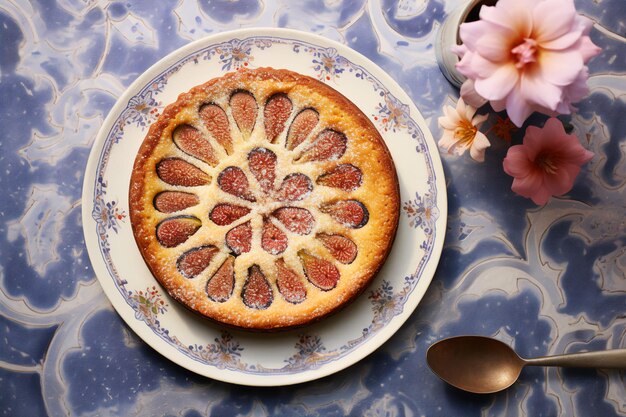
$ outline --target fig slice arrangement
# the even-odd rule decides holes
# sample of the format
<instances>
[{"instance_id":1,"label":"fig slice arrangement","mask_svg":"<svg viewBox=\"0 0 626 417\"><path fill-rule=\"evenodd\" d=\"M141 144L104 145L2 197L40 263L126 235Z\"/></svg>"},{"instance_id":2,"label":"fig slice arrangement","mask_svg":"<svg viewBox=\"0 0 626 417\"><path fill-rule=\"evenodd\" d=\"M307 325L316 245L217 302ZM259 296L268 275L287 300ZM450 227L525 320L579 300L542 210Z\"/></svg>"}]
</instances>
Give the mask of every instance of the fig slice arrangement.
<instances>
[{"instance_id":1,"label":"fig slice arrangement","mask_svg":"<svg viewBox=\"0 0 626 417\"><path fill-rule=\"evenodd\" d=\"M166 248L173 248L187 241L189 237L196 233L201 226L201 221L195 217L189 216L180 216L178 217L168 218L157 225L156 230L156 235L159 242Z\"/></svg>"},{"instance_id":2,"label":"fig slice arrangement","mask_svg":"<svg viewBox=\"0 0 626 417\"><path fill-rule=\"evenodd\" d=\"M274 298L272 289L270 283L262 272L259 266L255 264L248 269L248 275L243 287L241 295L244 304L253 309L265 309L270 306Z\"/></svg>"},{"instance_id":3,"label":"fig slice arrangement","mask_svg":"<svg viewBox=\"0 0 626 417\"><path fill-rule=\"evenodd\" d=\"M158 177L166 183L170 185L177 186L190 187L206 185L211 181L211 177L206 173L196 166L180 158L166 158L159 162L156 169Z\"/></svg>"},{"instance_id":4,"label":"fig slice arrangement","mask_svg":"<svg viewBox=\"0 0 626 417\"><path fill-rule=\"evenodd\" d=\"M240 167L229 166L220 173L217 180L219 188L223 191L227 193L251 202L255 202L255 198L250 191L249 187L249 183L245 173Z\"/></svg>"},{"instance_id":5,"label":"fig slice arrangement","mask_svg":"<svg viewBox=\"0 0 626 417\"><path fill-rule=\"evenodd\" d=\"M344 191L349 192L356 190L362 183L362 173L359 168L351 164L340 164L318 177L316 181L317 184L329 187L337 188Z\"/></svg>"},{"instance_id":6,"label":"fig slice arrangement","mask_svg":"<svg viewBox=\"0 0 626 417\"><path fill-rule=\"evenodd\" d=\"M222 108L215 104L207 104L199 108L199 115L208 131L229 155L233 153L233 146L230 131L229 121L225 111Z\"/></svg>"},{"instance_id":7,"label":"fig slice arrangement","mask_svg":"<svg viewBox=\"0 0 626 417\"><path fill-rule=\"evenodd\" d=\"M319 121L319 114L315 109L307 108L298 113L295 117L288 131L285 145L288 150L293 150L306 140L309 135L317 125Z\"/></svg>"},{"instance_id":8,"label":"fig slice arrangement","mask_svg":"<svg viewBox=\"0 0 626 417\"><path fill-rule=\"evenodd\" d=\"M232 204L224 203L220 203L215 206L211 211L209 215L210 220L217 225L222 226L226 226L231 224L237 220L249 214L251 210L249 208Z\"/></svg>"},{"instance_id":9,"label":"fig slice arrangement","mask_svg":"<svg viewBox=\"0 0 626 417\"><path fill-rule=\"evenodd\" d=\"M252 233L252 229L250 221L239 225L228 231L225 236L225 242L227 246L231 251L234 255L238 255L249 252L251 249Z\"/></svg>"},{"instance_id":10,"label":"fig slice arrangement","mask_svg":"<svg viewBox=\"0 0 626 417\"><path fill-rule=\"evenodd\" d=\"M231 96L229 102L232 114L237 126L244 135L249 136L254 128L257 119L258 107L256 100L252 94L246 91L236 91Z\"/></svg>"},{"instance_id":11,"label":"fig slice arrangement","mask_svg":"<svg viewBox=\"0 0 626 417\"><path fill-rule=\"evenodd\" d=\"M264 108L265 132L267 139L273 144L283 131L290 116L293 107L291 101L286 94L278 93L269 98Z\"/></svg>"},{"instance_id":12,"label":"fig slice arrangement","mask_svg":"<svg viewBox=\"0 0 626 417\"><path fill-rule=\"evenodd\" d=\"M248 163L250 171L258 182L261 188L265 193L269 193L273 187L276 177L275 173L277 161L277 157L275 153L265 148L254 148L248 155Z\"/></svg>"},{"instance_id":13,"label":"fig slice arrangement","mask_svg":"<svg viewBox=\"0 0 626 417\"><path fill-rule=\"evenodd\" d=\"M302 279L297 272L289 268L283 259L280 258L275 261L276 273L276 284L279 292L284 298L287 301L294 304L298 304L302 302L306 299L306 287Z\"/></svg>"},{"instance_id":14,"label":"fig slice arrangement","mask_svg":"<svg viewBox=\"0 0 626 417\"><path fill-rule=\"evenodd\" d=\"M232 295L235 283L234 264L234 257L228 257L221 265L217 271L207 280L206 292L209 298L213 301L222 303L228 300Z\"/></svg>"},{"instance_id":15,"label":"fig slice arrangement","mask_svg":"<svg viewBox=\"0 0 626 417\"><path fill-rule=\"evenodd\" d=\"M140 148L133 171L130 190L131 222L140 251L153 274L176 299L206 317L240 328L278 330L310 323L337 311L360 293L371 280L390 249L398 222L399 200L397 180L389 152L378 132L354 104L321 82L289 71L266 68L232 73L191 90L184 100L167 107ZM378 253L377 257L362 254Z\"/></svg>"},{"instance_id":16,"label":"fig slice arrangement","mask_svg":"<svg viewBox=\"0 0 626 417\"><path fill-rule=\"evenodd\" d=\"M205 269L209 266L213 258L220 250L214 246L201 246L203 247L194 248L186 252L178 259L177 264L178 268L183 275L188 278L193 278L200 274Z\"/></svg>"},{"instance_id":17,"label":"fig slice arrangement","mask_svg":"<svg viewBox=\"0 0 626 417\"><path fill-rule=\"evenodd\" d=\"M175 191L163 191L155 196L154 201L154 207L159 211L163 213L173 213L197 205L200 201L198 196L192 193Z\"/></svg>"},{"instance_id":18,"label":"fig slice arrangement","mask_svg":"<svg viewBox=\"0 0 626 417\"><path fill-rule=\"evenodd\" d=\"M219 161L212 146L199 130L189 125L181 125L174 130L173 136L173 140L177 147L187 154L213 166L217 165Z\"/></svg>"}]
</instances>

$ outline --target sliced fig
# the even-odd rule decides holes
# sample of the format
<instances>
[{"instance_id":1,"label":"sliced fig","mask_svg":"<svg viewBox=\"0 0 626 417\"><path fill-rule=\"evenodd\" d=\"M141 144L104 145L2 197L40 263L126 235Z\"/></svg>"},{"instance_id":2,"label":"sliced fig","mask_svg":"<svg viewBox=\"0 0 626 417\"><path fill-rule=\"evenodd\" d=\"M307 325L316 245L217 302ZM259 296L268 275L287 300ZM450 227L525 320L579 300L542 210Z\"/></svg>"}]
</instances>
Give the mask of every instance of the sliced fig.
<instances>
[{"instance_id":1,"label":"sliced fig","mask_svg":"<svg viewBox=\"0 0 626 417\"><path fill-rule=\"evenodd\" d=\"M173 157L161 160L156 166L157 174L161 180L171 185L178 186L185 186L189 187L205 185L211 181L211 177L199 168L182 159Z\"/></svg>"},{"instance_id":2,"label":"sliced fig","mask_svg":"<svg viewBox=\"0 0 626 417\"><path fill-rule=\"evenodd\" d=\"M287 266L284 260L281 258L275 261L277 274L276 283L279 292L285 300L293 304L298 304L305 300L307 295L305 286L301 277L294 271Z\"/></svg>"},{"instance_id":3,"label":"sliced fig","mask_svg":"<svg viewBox=\"0 0 626 417\"><path fill-rule=\"evenodd\" d=\"M212 260L219 250L216 246L210 245L203 246L192 249L186 252L178 258L177 263L178 268L182 275L188 278L194 278L209 266Z\"/></svg>"},{"instance_id":4,"label":"sliced fig","mask_svg":"<svg viewBox=\"0 0 626 417\"><path fill-rule=\"evenodd\" d=\"M258 105L253 95L246 91L237 91L231 96L229 104L230 104L232 115L239 129L244 135L249 136L253 129L256 122L258 111Z\"/></svg>"},{"instance_id":5,"label":"sliced fig","mask_svg":"<svg viewBox=\"0 0 626 417\"><path fill-rule=\"evenodd\" d=\"M279 254L285 251L288 246L288 239L285 233L272 223L272 221L267 218L264 219L261 241L262 248L267 252L273 255Z\"/></svg>"},{"instance_id":6,"label":"sliced fig","mask_svg":"<svg viewBox=\"0 0 626 417\"><path fill-rule=\"evenodd\" d=\"M316 235L316 236L329 251L334 258L341 263L346 264L352 263L358 254L358 250L356 245L353 241L346 237L338 234L331 235L323 233L321 233Z\"/></svg>"},{"instance_id":7,"label":"sliced fig","mask_svg":"<svg viewBox=\"0 0 626 417\"><path fill-rule=\"evenodd\" d=\"M263 190L268 193L273 189L276 176L275 173L277 161L277 156L273 151L263 148L258 147L251 150L248 156L249 169L260 185Z\"/></svg>"},{"instance_id":8,"label":"sliced fig","mask_svg":"<svg viewBox=\"0 0 626 417\"><path fill-rule=\"evenodd\" d=\"M269 307L273 300L273 291L268 281L258 265L254 264L248 270L248 276L245 283L244 283L241 295L244 303L247 306L254 309L265 309Z\"/></svg>"},{"instance_id":9,"label":"sliced fig","mask_svg":"<svg viewBox=\"0 0 626 417\"><path fill-rule=\"evenodd\" d=\"M329 171L319 176L316 181L317 184L340 189L347 192L356 190L362 183L362 173L359 168L351 164L340 164Z\"/></svg>"},{"instance_id":10,"label":"sliced fig","mask_svg":"<svg viewBox=\"0 0 626 417\"><path fill-rule=\"evenodd\" d=\"M348 227L357 229L363 227L369 221L369 214L364 204L356 200L342 200L331 203L323 204L320 208L321 211L328 214L338 222Z\"/></svg>"},{"instance_id":11,"label":"sliced fig","mask_svg":"<svg viewBox=\"0 0 626 417\"><path fill-rule=\"evenodd\" d=\"M156 195L153 202L155 208L159 211L165 213L173 213L197 205L200 201L198 196L191 193L175 191L164 191Z\"/></svg>"},{"instance_id":12,"label":"sliced fig","mask_svg":"<svg viewBox=\"0 0 626 417\"><path fill-rule=\"evenodd\" d=\"M220 203L215 206L210 212L209 217L216 225L221 226L232 224L233 222L250 213L250 209L246 207L231 204L227 203Z\"/></svg>"},{"instance_id":13,"label":"sliced fig","mask_svg":"<svg viewBox=\"0 0 626 417\"><path fill-rule=\"evenodd\" d=\"M200 107L199 111L199 115L208 131L222 147L226 150L227 154L233 154L233 149L232 138L231 138L229 121L225 111L218 105L212 103L210 104L206 104Z\"/></svg>"},{"instance_id":14,"label":"sliced fig","mask_svg":"<svg viewBox=\"0 0 626 417\"><path fill-rule=\"evenodd\" d=\"M207 282L206 291L208 296L212 301L219 302L224 302L228 300L232 294L235 282L234 265L234 256L229 256Z\"/></svg>"},{"instance_id":15,"label":"sliced fig","mask_svg":"<svg viewBox=\"0 0 626 417\"><path fill-rule=\"evenodd\" d=\"M236 255L249 252L251 250L252 230L250 221L237 226L232 229L226 234L225 239L226 244L232 252Z\"/></svg>"},{"instance_id":16,"label":"sliced fig","mask_svg":"<svg viewBox=\"0 0 626 417\"><path fill-rule=\"evenodd\" d=\"M279 135L284 131L286 123L290 116L293 106L291 101L285 93L277 93L270 97L265 104L264 115L266 138L272 143L274 143Z\"/></svg>"},{"instance_id":17,"label":"sliced fig","mask_svg":"<svg viewBox=\"0 0 626 417\"><path fill-rule=\"evenodd\" d=\"M299 173L294 173L287 176L276 193L275 198L279 201L286 201L290 202L297 201L304 199L312 192L313 188L312 182L306 175Z\"/></svg>"},{"instance_id":18,"label":"sliced fig","mask_svg":"<svg viewBox=\"0 0 626 417\"><path fill-rule=\"evenodd\" d=\"M311 233L315 224L315 219L311 213L307 209L296 207L283 207L273 211L272 216L274 217L290 231L302 235L307 235Z\"/></svg>"},{"instance_id":19,"label":"sliced fig","mask_svg":"<svg viewBox=\"0 0 626 417\"><path fill-rule=\"evenodd\" d=\"M336 286L338 281L340 278L340 272L334 264L324 259L312 255L301 249L298 253L307 279L314 285L324 291L332 290Z\"/></svg>"},{"instance_id":20,"label":"sliced fig","mask_svg":"<svg viewBox=\"0 0 626 417\"><path fill-rule=\"evenodd\" d=\"M224 169L218 176L217 180L219 188L223 191L230 194L248 201L253 202L256 200L249 187L249 183L247 177L241 168L231 166Z\"/></svg>"},{"instance_id":21,"label":"sliced fig","mask_svg":"<svg viewBox=\"0 0 626 417\"><path fill-rule=\"evenodd\" d=\"M287 135L286 148L289 150L293 150L304 141L319 122L319 113L311 108L307 108L298 113L294 119L290 127Z\"/></svg>"},{"instance_id":22,"label":"sliced fig","mask_svg":"<svg viewBox=\"0 0 626 417\"><path fill-rule=\"evenodd\" d=\"M339 159L345 152L347 148L347 138L343 133L330 129L325 129L317 136L312 144L298 157L297 162L328 161Z\"/></svg>"},{"instance_id":23,"label":"sliced fig","mask_svg":"<svg viewBox=\"0 0 626 417\"><path fill-rule=\"evenodd\" d=\"M173 140L177 147L187 154L192 156L212 166L215 166L220 162L216 156L213 148L209 142L199 130L189 125L180 125L172 133Z\"/></svg>"},{"instance_id":24,"label":"sliced fig","mask_svg":"<svg viewBox=\"0 0 626 417\"><path fill-rule=\"evenodd\" d=\"M156 232L158 241L165 247L170 248L175 247L183 243L201 227L201 222L198 218L191 216L180 216L164 220L157 225Z\"/></svg>"}]
</instances>

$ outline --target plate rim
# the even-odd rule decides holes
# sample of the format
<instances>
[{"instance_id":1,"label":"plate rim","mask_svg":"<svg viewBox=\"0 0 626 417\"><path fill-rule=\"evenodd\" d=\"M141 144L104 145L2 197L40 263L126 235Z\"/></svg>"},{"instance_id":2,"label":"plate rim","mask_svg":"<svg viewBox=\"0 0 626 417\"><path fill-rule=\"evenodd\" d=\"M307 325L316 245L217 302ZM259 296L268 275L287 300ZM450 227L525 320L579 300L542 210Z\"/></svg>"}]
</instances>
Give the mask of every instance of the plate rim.
<instances>
[{"instance_id":1,"label":"plate rim","mask_svg":"<svg viewBox=\"0 0 626 417\"><path fill-rule=\"evenodd\" d=\"M319 35L292 29L263 27L239 29L216 33L191 42L167 54L139 75L120 95L104 120L92 144L83 179L82 196L82 218L83 232L90 261L96 277L116 312L131 329L149 346L174 363L197 374L225 382L249 386L283 386L315 380L338 372L358 362L379 348L395 334L415 311L432 281L440 259L444 243L447 220L447 192L442 162L435 143L429 128L417 107L402 87L386 72L370 59L346 45ZM248 374L207 364L199 369L189 365L185 356L172 345L165 343L142 321L134 319L134 315L122 314L120 310L128 309L128 304L121 297L118 288L112 284L111 276L104 264L100 251L96 251L89 242L93 242L97 237L96 229L88 226L92 220L94 181L107 138L117 119L131 98L137 94L146 83L181 59L190 55L194 52L217 43L235 39L263 36L288 38L327 48L335 48L343 56L365 68L385 87L393 86L394 94L399 93L401 101L410 107L411 117L420 126L433 171L436 175L434 187L437 191L437 207L439 214L435 222L437 231L429 257L409 298L415 301L403 303L403 311L397 315L371 338L336 361L325 363L320 366L289 374Z\"/></svg>"}]
</instances>

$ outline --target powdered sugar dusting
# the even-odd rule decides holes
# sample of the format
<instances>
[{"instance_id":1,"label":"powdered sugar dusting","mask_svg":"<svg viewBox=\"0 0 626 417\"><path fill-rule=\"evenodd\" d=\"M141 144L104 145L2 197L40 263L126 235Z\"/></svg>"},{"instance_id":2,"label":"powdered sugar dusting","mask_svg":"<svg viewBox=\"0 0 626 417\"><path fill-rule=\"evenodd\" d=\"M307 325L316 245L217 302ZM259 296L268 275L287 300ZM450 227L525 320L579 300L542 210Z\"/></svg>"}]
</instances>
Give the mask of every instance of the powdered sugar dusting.
<instances>
[{"instance_id":1,"label":"powdered sugar dusting","mask_svg":"<svg viewBox=\"0 0 626 417\"><path fill-rule=\"evenodd\" d=\"M161 181L149 189L154 196L152 205L164 225L173 224L160 230L165 242L176 243L153 262L160 275L171 274L171 263L176 260L176 269L186 280L184 286L173 276L164 280L176 298L204 314L243 327L287 327L325 314L339 306L365 282L362 276L372 270L359 270L358 262L372 262L367 253L356 261L360 242L378 232L367 228L369 213L362 202L365 195L363 173L377 166L362 156L378 151L357 122L346 112L346 105L334 103L307 85L292 81L250 81L233 75L233 82L217 81L215 90L207 89L182 107L164 134L170 141L158 145L156 171ZM197 219L197 229L190 233L183 217ZM181 211L175 219L168 214Z\"/></svg>"}]
</instances>

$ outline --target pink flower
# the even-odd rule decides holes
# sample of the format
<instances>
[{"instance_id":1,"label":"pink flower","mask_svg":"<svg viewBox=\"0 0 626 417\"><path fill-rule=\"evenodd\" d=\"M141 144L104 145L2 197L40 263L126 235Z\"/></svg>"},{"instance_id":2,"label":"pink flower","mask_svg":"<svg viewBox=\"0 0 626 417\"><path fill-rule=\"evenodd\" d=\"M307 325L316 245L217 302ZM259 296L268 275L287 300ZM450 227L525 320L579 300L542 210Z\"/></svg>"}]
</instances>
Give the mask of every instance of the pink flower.
<instances>
[{"instance_id":1,"label":"pink flower","mask_svg":"<svg viewBox=\"0 0 626 417\"><path fill-rule=\"evenodd\" d=\"M465 104L463 99L459 98L455 108L451 106L444 106L444 110L445 116L439 117L438 121L440 126L444 129L444 133L438 144L449 153L460 155L469 149L471 158L479 162L484 162L485 149L491 145L486 136L477 129L488 117L487 115L481 115L475 116L476 108Z\"/></svg>"},{"instance_id":2,"label":"pink flower","mask_svg":"<svg viewBox=\"0 0 626 417\"><path fill-rule=\"evenodd\" d=\"M594 154L581 146L577 137L573 134L569 135L565 133L562 123L557 118L550 118L545 124L543 128L529 126L526 130L522 145L511 146L503 163L504 171L514 177L512 190L523 197L530 198L538 205L546 204L552 195L563 195L571 189L582 165L592 159Z\"/></svg>"},{"instance_id":3,"label":"pink flower","mask_svg":"<svg viewBox=\"0 0 626 417\"><path fill-rule=\"evenodd\" d=\"M600 49L592 43L588 35L593 24L591 20L576 13L573 0L499 0L494 7L483 6L480 11L480 20L460 25L460 34L463 44L452 49L461 59L457 66L458 70L474 83L465 87L465 91L474 93L490 102L495 111L506 109L510 118L517 126L521 125L534 110L550 115L571 113L571 104L581 99L589 92L586 83L588 71L585 65L589 59L599 53ZM473 104L477 102L475 97L467 101Z\"/></svg>"},{"instance_id":4,"label":"pink flower","mask_svg":"<svg viewBox=\"0 0 626 417\"><path fill-rule=\"evenodd\" d=\"M471 79L467 79L462 85L460 89L460 96L464 99L465 103L470 105L476 108L480 108L488 101L485 99L476 92L474 85L474 81Z\"/></svg>"}]
</instances>

